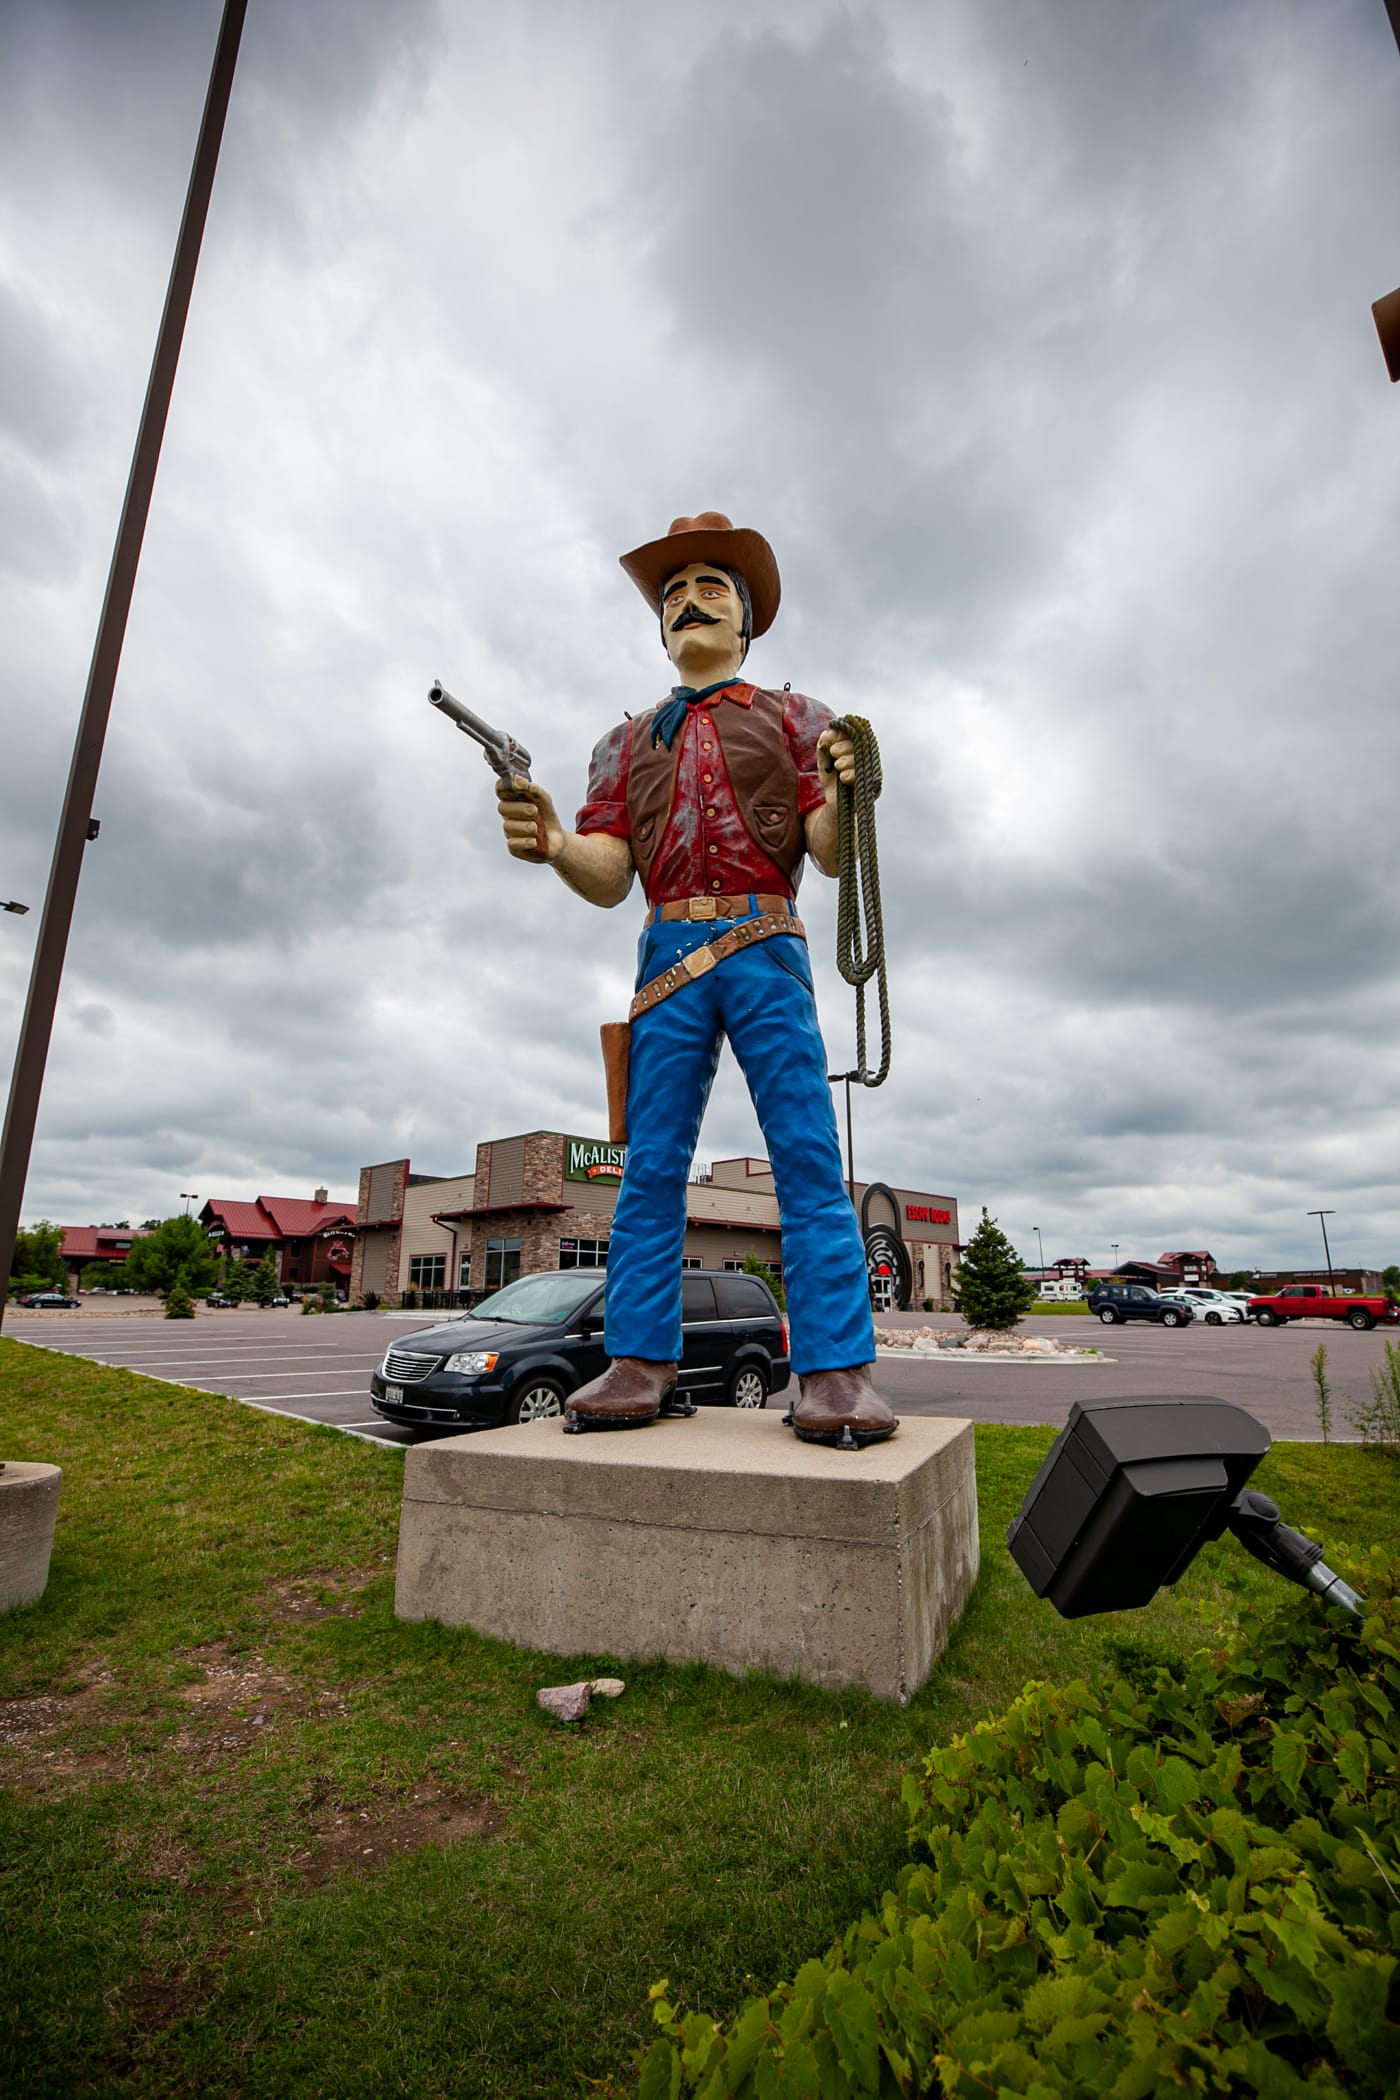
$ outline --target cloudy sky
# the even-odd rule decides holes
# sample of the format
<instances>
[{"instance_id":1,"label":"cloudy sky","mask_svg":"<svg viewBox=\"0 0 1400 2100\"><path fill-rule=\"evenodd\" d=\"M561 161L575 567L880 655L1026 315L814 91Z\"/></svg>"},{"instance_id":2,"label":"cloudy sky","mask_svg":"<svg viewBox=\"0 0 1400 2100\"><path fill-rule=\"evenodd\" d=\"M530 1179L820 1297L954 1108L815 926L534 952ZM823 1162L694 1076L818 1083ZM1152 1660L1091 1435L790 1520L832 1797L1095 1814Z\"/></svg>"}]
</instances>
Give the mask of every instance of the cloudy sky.
<instances>
[{"instance_id":1,"label":"cloudy sky","mask_svg":"<svg viewBox=\"0 0 1400 2100\"><path fill-rule=\"evenodd\" d=\"M880 838L896 1037L890 1083L857 1101L857 1172L987 1205L1025 1253L1141 1254L1208 1245L1226 1265L1316 1260L1315 1207L1329 1205L1336 1258L1400 1260L1400 580L1400 391L1388 385L1368 308L1400 280L1400 60L1381 0L714 0L697 16L620 0L253 0L110 729L23 1215L74 1223L170 1213L180 1194L353 1193L360 1164L408 1154L419 1172L469 1169L477 1140L535 1127L604 1133L596 1026L625 1010L639 902L602 914L502 851L487 765L425 702L433 675L518 736L567 813L577 808L596 737L669 683L655 630L616 558L682 512L715 506L770 537L783 572L784 608L749 669L871 717L886 759ZM0 1057L15 1041L65 776L219 16L218 0L2 0L0 36L0 891L35 908L0 920ZM833 971L835 887L812 874L803 892L833 1069L852 1058L852 996ZM741 1081L726 1058L700 1157L763 1150Z\"/></svg>"}]
</instances>

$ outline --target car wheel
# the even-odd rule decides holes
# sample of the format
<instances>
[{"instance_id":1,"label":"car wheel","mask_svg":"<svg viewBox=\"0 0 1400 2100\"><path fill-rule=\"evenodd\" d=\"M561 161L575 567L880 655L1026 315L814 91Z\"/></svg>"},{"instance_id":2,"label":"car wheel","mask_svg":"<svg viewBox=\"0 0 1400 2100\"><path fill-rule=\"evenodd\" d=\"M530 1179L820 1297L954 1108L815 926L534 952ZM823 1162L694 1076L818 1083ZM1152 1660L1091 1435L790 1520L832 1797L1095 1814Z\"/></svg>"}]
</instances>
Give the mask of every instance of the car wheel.
<instances>
[{"instance_id":1,"label":"car wheel","mask_svg":"<svg viewBox=\"0 0 1400 2100\"><path fill-rule=\"evenodd\" d=\"M1206 1312L1205 1316L1205 1323L1219 1326L1223 1324L1223 1316L1217 1311L1211 1310Z\"/></svg>"},{"instance_id":2,"label":"car wheel","mask_svg":"<svg viewBox=\"0 0 1400 2100\"><path fill-rule=\"evenodd\" d=\"M1175 1328L1184 1324L1184 1316L1180 1313L1172 1310L1168 1310L1162 1314L1162 1323L1164 1327Z\"/></svg>"},{"instance_id":3,"label":"car wheel","mask_svg":"<svg viewBox=\"0 0 1400 2100\"><path fill-rule=\"evenodd\" d=\"M762 1368L750 1363L742 1366L736 1371L730 1381L728 1395L729 1405L743 1409L761 1409L765 1407L768 1394L768 1381Z\"/></svg>"},{"instance_id":4,"label":"car wheel","mask_svg":"<svg viewBox=\"0 0 1400 2100\"><path fill-rule=\"evenodd\" d=\"M1255 1318L1257 1324L1266 1327L1271 1327L1283 1324L1272 1310L1262 1309L1256 1313Z\"/></svg>"},{"instance_id":5,"label":"car wheel","mask_svg":"<svg viewBox=\"0 0 1400 2100\"><path fill-rule=\"evenodd\" d=\"M1098 1318L1102 1324L1110 1326L1117 1324L1119 1316L1115 1309L1108 1307L1100 1308Z\"/></svg>"},{"instance_id":6,"label":"car wheel","mask_svg":"<svg viewBox=\"0 0 1400 2100\"><path fill-rule=\"evenodd\" d=\"M1357 1331L1366 1331L1372 1328L1374 1322L1369 1312L1363 1308L1357 1308L1347 1315L1347 1324Z\"/></svg>"},{"instance_id":7,"label":"car wheel","mask_svg":"<svg viewBox=\"0 0 1400 2100\"><path fill-rule=\"evenodd\" d=\"M559 1416L563 1412L565 1396L560 1385L550 1378L526 1376L507 1404L505 1419L508 1424L526 1423Z\"/></svg>"}]
</instances>

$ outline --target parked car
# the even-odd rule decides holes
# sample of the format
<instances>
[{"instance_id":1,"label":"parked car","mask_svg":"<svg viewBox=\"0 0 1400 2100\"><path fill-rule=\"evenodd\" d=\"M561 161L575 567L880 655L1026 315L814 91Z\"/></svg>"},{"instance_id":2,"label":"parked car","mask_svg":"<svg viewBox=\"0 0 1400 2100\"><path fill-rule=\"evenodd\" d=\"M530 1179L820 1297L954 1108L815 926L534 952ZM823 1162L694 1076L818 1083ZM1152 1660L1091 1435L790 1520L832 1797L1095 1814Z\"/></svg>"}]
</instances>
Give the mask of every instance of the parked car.
<instances>
[{"instance_id":1,"label":"parked car","mask_svg":"<svg viewBox=\"0 0 1400 2100\"><path fill-rule=\"evenodd\" d=\"M207 1294L204 1301L207 1308L212 1309L228 1309L235 1308L238 1301L229 1297L219 1290L214 1290Z\"/></svg>"},{"instance_id":2,"label":"parked car","mask_svg":"<svg viewBox=\"0 0 1400 2100\"><path fill-rule=\"evenodd\" d=\"M285 1308L291 1302L286 1294L278 1292L268 1302L270 1308Z\"/></svg>"},{"instance_id":3,"label":"parked car","mask_svg":"<svg viewBox=\"0 0 1400 2100\"><path fill-rule=\"evenodd\" d=\"M1211 1287L1186 1285L1170 1295L1187 1298L1196 1309L1196 1316L1208 1324L1217 1325L1243 1322L1245 1315L1240 1302L1229 1294Z\"/></svg>"},{"instance_id":4,"label":"parked car","mask_svg":"<svg viewBox=\"0 0 1400 2100\"><path fill-rule=\"evenodd\" d=\"M64 1292L51 1290L31 1293L21 1297L18 1303L27 1308L55 1308L72 1309L78 1306L78 1299L67 1296Z\"/></svg>"},{"instance_id":5,"label":"parked car","mask_svg":"<svg viewBox=\"0 0 1400 2100\"><path fill-rule=\"evenodd\" d=\"M370 1386L371 1406L386 1419L408 1425L492 1427L556 1416L564 1412L570 1395L604 1369L608 1360L603 1344L605 1278L601 1271L576 1269L523 1276L460 1317L392 1340ZM677 1387L694 1402L757 1409L789 1383L788 1330L770 1291L757 1277L727 1272L687 1271L682 1278L683 1347Z\"/></svg>"},{"instance_id":6,"label":"parked car","mask_svg":"<svg viewBox=\"0 0 1400 2100\"><path fill-rule=\"evenodd\" d=\"M1167 1296L1144 1285L1127 1282L1107 1282L1096 1285L1089 1299L1089 1309L1107 1326L1135 1319L1153 1321L1172 1328L1189 1326L1195 1312L1189 1300Z\"/></svg>"}]
</instances>

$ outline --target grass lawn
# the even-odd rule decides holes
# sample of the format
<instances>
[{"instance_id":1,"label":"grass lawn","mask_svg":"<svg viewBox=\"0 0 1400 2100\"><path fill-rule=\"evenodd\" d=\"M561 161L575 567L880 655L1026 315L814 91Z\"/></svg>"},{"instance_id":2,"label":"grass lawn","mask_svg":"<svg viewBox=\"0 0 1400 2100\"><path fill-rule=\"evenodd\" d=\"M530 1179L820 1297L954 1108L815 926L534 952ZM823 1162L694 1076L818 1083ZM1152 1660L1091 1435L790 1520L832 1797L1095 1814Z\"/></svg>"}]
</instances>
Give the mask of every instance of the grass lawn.
<instances>
[{"instance_id":1,"label":"grass lawn","mask_svg":"<svg viewBox=\"0 0 1400 2100\"><path fill-rule=\"evenodd\" d=\"M18 2095L579 2095L581 2079L618 2071L648 2033L647 1987L662 1974L688 2003L720 2014L818 1951L891 1882L905 1855L899 1779L926 1747L1003 1708L1027 1678L1136 1672L1214 1637L1272 1578L1230 1542L1205 1551L1177 1593L1132 1616L1067 1625L1034 1599L1005 1552L1004 1531L1052 1433L991 1427L977 1434L983 1570L966 1615L931 1683L907 1710L755 1676L532 1655L465 1633L396 1622L391 1599L402 1455L205 1396L0 1340L4 1456L61 1463L65 1478L51 1579L41 1604L0 1621L0 2084ZM1255 1477L1345 1567L1349 1549L1400 1539L1396 1467L1370 1450L1280 1445ZM604 1672L626 1677L626 1695L567 1731L535 1708L537 1687Z\"/></svg>"}]
</instances>

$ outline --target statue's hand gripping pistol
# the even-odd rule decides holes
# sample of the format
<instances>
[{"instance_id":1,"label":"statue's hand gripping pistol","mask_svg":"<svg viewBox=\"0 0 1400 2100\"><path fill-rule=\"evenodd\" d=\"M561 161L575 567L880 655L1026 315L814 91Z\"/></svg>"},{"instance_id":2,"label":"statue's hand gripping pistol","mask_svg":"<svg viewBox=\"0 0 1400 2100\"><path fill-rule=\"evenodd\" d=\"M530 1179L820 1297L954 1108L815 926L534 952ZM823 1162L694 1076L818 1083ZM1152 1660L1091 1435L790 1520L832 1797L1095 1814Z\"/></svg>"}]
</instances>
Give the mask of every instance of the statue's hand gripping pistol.
<instances>
[{"instance_id":1,"label":"statue's hand gripping pistol","mask_svg":"<svg viewBox=\"0 0 1400 2100\"><path fill-rule=\"evenodd\" d=\"M505 788L510 789L514 779L530 783L531 754L507 733L494 728L448 692L439 680L435 680L428 694L429 701L461 730L480 745L488 762ZM548 861L547 841L543 817L536 807L536 846L534 851L518 856L542 864Z\"/></svg>"}]
</instances>

